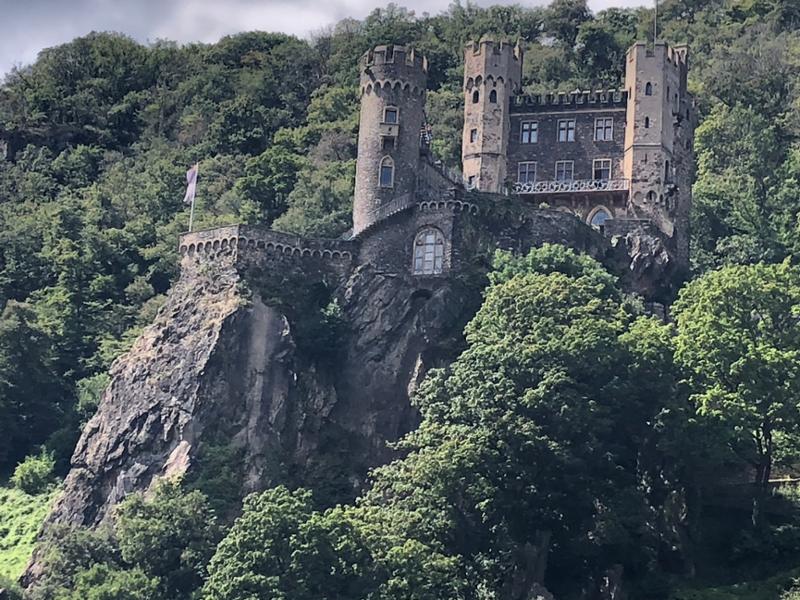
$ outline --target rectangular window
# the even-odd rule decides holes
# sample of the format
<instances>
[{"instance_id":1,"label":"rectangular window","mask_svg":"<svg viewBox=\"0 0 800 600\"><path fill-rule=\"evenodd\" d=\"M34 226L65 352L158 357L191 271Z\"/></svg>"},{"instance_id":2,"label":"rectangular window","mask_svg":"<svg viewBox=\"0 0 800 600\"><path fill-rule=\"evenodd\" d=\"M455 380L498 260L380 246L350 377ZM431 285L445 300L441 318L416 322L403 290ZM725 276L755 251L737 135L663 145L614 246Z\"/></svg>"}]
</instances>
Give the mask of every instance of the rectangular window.
<instances>
[{"instance_id":1,"label":"rectangular window","mask_svg":"<svg viewBox=\"0 0 800 600\"><path fill-rule=\"evenodd\" d=\"M609 117L595 118L595 130L594 141L613 141L613 118Z\"/></svg>"},{"instance_id":2,"label":"rectangular window","mask_svg":"<svg viewBox=\"0 0 800 600\"><path fill-rule=\"evenodd\" d=\"M380 168L380 179L379 183L380 187L388 188L393 187L393 180L394 170L392 164L382 164Z\"/></svg>"},{"instance_id":3,"label":"rectangular window","mask_svg":"<svg viewBox=\"0 0 800 600\"><path fill-rule=\"evenodd\" d=\"M520 143L525 144L538 143L538 122L534 121L525 121L521 123L521 128Z\"/></svg>"},{"instance_id":4,"label":"rectangular window","mask_svg":"<svg viewBox=\"0 0 800 600\"><path fill-rule=\"evenodd\" d=\"M536 174L537 162L520 162L518 165L518 174L517 183L534 183L536 180Z\"/></svg>"},{"instance_id":5,"label":"rectangular window","mask_svg":"<svg viewBox=\"0 0 800 600\"><path fill-rule=\"evenodd\" d=\"M556 171L555 175L557 181L565 182L566 181L572 181L573 179L574 161L556 161Z\"/></svg>"},{"instance_id":6,"label":"rectangular window","mask_svg":"<svg viewBox=\"0 0 800 600\"><path fill-rule=\"evenodd\" d=\"M391 124L398 124L398 109L394 107L386 107L384 113L384 123Z\"/></svg>"},{"instance_id":7,"label":"rectangular window","mask_svg":"<svg viewBox=\"0 0 800 600\"><path fill-rule=\"evenodd\" d=\"M593 161L593 180L609 180L611 177L611 159L597 159Z\"/></svg>"},{"instance_id":8,"label":"rectangular window","mask_svg":"<svg viewBox=\"0 0 800 600\"><path fill-rule=\"evenodd\" d=\"M571 142L575 141L575 119L558 120L558 142Z\"/></svg>"},{"instance_id":9,"label":"rectangular window","mask_svg":"<svg viewBox=\"0 0 800 600\"><path fill-rule=\"evenodd\" d=\"M470 142L473 143L477 141L478 137L478 130L476 129L471 129L470 134Z\"/></svg>"},{"instance_id":10,"label":"rectangular window","mask_svg":"<svg viewBox=\"0 0 800 600\"><path fill-rule=\"evenodd\" d=\"M467 188L472 189L475 187L475 182L476 176L472 175L471 174L468 178Z\"/></svg>"}]
</instances>

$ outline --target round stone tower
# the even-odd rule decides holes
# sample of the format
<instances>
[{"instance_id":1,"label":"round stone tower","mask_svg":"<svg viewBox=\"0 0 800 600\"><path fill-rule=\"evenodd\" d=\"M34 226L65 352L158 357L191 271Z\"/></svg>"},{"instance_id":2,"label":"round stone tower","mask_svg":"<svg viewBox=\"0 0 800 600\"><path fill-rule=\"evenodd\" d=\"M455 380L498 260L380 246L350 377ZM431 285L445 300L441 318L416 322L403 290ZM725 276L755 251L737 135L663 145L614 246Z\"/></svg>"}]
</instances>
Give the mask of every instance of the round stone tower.
<instances>
[{"instance_id":1,"label":"round stone tower","mask_svg":"<svg viewBox=\"0 0 800 600\"><path fill-rule=\"evenodd\" d=\"M462 141L462 165L466 186L488 192L502 193L507 177L507 153L510 131L510 98L521 85L522 53L520 46L484 38L477 42L468 43L465 50L464 71L464 127Z\"/></svg>"},{"instance_id":2,"label":"round stone tower","mask_svg":"<svg viewBox=\"0 0 800 600\"><path fill-rule=\"evenodd\" d=\"M428 65L427 60L413 49L405 46L377 46L362 57L360 63L361 71L360 82L361 102L353 216L353 229L355 235L380 219L394 207L411 200L415 192L420 155L420 134L425 122L424 112Z\"/></svg>"}]
</instances>

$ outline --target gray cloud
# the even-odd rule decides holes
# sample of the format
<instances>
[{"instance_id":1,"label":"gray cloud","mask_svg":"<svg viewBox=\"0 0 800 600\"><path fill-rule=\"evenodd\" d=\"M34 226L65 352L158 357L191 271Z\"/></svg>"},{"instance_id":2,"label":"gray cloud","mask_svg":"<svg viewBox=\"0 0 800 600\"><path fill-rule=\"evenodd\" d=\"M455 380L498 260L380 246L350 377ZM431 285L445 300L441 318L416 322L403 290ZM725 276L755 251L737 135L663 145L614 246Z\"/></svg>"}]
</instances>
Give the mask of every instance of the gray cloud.
<instances>
[{"instance_id":1,"label":"gray cloud","mask_svg":"<svg viewBox=\"0 0 800 600\"><path fill-rule=\"evenodd\" d=\"M64 43L90 31L115 31L124 33L142 42L165 39L181 42L212 42L227 34L250 30L282 31L304 37L346 17L363 18L380 3L375 0L0 0L0 19L4 32L0 40L0 76L15 66L32 62L41 49ZM434 14L446 9L451 0L400 0L395 2L419 13L427 12ZM649 4L648 0L588 0L592 10L601 10L610 6L637 6ZM541 5L548 0L522 0L526 5ZM479 0L478 5L496 4L496 0Z\"/></svg>"}]
</instances>

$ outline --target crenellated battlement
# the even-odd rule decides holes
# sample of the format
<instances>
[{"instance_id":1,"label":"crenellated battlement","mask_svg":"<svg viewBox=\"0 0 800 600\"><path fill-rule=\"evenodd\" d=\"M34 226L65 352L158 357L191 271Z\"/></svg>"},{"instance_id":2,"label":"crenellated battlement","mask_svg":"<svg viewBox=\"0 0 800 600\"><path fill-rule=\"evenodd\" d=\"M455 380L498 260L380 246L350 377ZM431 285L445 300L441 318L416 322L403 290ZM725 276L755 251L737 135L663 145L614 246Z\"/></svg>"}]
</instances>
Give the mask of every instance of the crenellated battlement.
<instances>
[{"instance_id":1,"label":"crenellated battlement","mask_svg":"<svg viewBox=\"0 0 800 600\"><path fill-rule=\"evenodd\" d=\"M465 46L465 50L474 56L489 55L506 55L511 59L517 62L521 63L523 59L522 49L518 43L513 44L507 41L499 40L486 36L477 41L469 41Z\"/></svg>"},{"instance_id":2,"label":"crenellated battlement","mask_svg":"<svg viewBox=\"0 0 800 600\"><path fill-rule=\"evenodd\" d=\"M529 112L537 110L568 109L572 108L576 109L583 108L601 108L608 107L624 109L627 105L628 95L627 90L613 89L606 90L576 90L572 92L555 92L539 94L519 94L512 98L511 108L512 112Z\"/></svg>"}]
</instances>

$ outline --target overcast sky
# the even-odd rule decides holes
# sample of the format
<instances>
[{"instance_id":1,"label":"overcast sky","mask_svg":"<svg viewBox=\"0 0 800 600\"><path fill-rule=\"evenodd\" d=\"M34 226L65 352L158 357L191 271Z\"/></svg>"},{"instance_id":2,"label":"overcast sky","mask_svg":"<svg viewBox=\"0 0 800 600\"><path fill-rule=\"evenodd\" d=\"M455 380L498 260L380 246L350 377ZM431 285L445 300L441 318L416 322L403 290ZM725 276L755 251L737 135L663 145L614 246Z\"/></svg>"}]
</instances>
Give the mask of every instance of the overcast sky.
<instances>
[{"instance_id":1,"label":"overcast sky","mask_svg":"<svg viewBox=\"0 0 800 600\"><path fill-rule=\"evenodd\" d=\"M227 34L250 30L282 31L304 37L312 32L346 17L364 18L374 7L385 5L378 0L0 0L0 22L2 26L0 37L0 78L13 66L32 62L41 49L63 43L93 30L122 32L142 42L161 38L185 42L193 41L212 42ZM425 12L435 14L447 8L451 0L396 0L396 4L412 9L418 14ZM612 6L636 6L649 4L648 0L589 0L590 7L595 11ZM519 0L523 4L532 6L543 4L547 0ZM493 4L503 0L477 0L479 5Z\"/></svg>"}]
</instances>

